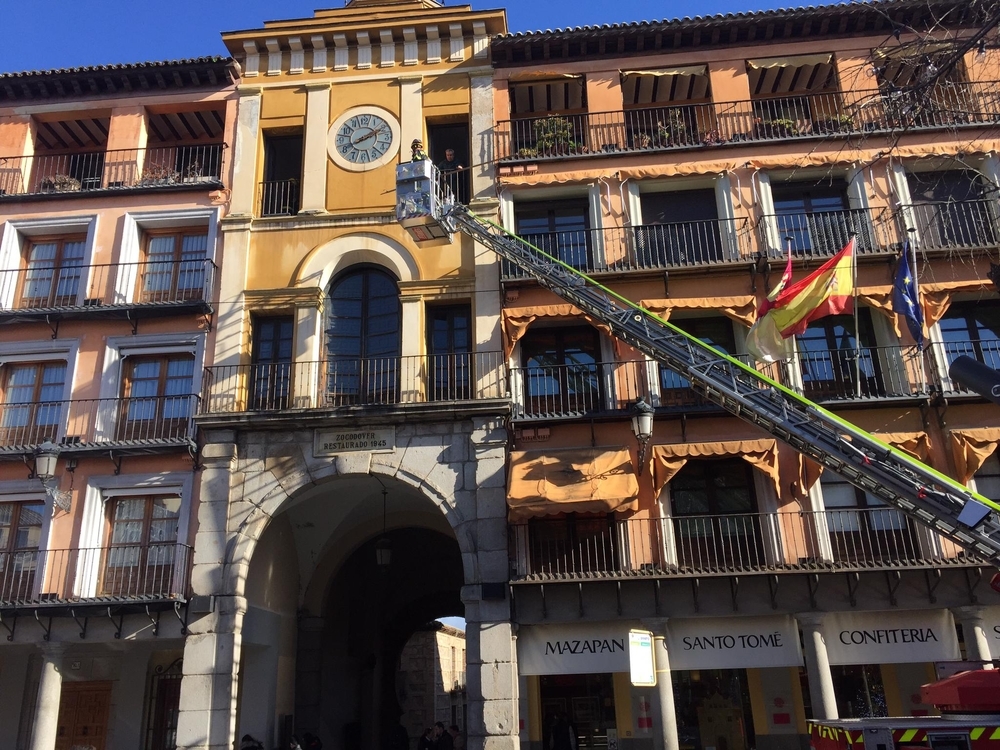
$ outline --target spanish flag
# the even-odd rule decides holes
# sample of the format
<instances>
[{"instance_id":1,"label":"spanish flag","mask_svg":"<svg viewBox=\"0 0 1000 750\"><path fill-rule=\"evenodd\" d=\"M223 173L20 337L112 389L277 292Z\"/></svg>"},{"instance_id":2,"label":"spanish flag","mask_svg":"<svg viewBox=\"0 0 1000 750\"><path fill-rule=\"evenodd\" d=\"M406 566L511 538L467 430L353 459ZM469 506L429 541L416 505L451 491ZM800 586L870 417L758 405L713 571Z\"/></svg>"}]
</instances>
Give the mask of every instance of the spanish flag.
<instances>
[{"instance_id":1,"label":"spanish flag","mask_svg":"<svg viewBox=\"0 0 1000 750\"><path fill-rule=\"evenodd\" d=\"M747 349L756 360L773 361L789 358L790 352L786 340L794 335L803 333L811 321L830 315L853 312L854 298L853 259L855 244L853 236L843 249L813 273L798 282L783 289L780 294L769 306L765 315L759 318L748 334Z\"/></svg>"}]
</instances>

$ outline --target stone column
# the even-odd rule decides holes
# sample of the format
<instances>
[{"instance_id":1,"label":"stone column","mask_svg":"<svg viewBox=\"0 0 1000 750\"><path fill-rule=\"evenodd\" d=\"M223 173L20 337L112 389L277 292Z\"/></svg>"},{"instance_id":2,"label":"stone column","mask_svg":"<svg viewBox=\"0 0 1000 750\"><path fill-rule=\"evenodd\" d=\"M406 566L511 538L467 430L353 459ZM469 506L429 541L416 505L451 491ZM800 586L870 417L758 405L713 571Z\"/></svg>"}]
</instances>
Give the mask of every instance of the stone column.
<instances>
[{"instance_id":1,"label":"stone column","mask_svg":"<svg viewBox=\"0 0 1000 750\"><path fill-rule=\"evenodd\" d=\"M34 715L34 725L28 750L52 750L55 746L58 728L58 720L62 683L62 657L67 645L60 643L50 643L41 646L42 662Z\"/></svg>"},{"instance_id":2,"label":"stone column","mask_svg":"<svg viewBox=\"0 0 1000 750\"><path fill-rule=\"evenodd\" d=\"M0 695L3 699L0 703L0 747L13 748L17 746L17 742L22 712L22 702L28 679L29 660L31 655L31 648L14 648L9 646L4 648L0 662Z\"/></svg>"},{"instance_id":3,"label":"stone column","mask_svg":"<svg viewBox=\"0 0 1000 750\"><path fill-rule=\"evenodd\" d=\"M316 82L305 84L307 93L304 147L303 177L300 214L320 214L326 212L327 166L328 162L327 145L327 134L330 122L330 82Z\"/></svg>"},{"instance_id":4,"label":"stone column","mask_svg":"<svg viewBox=\"0 0 1000 750\"><path fill-rule=\"evenodd\" d=\"M670 655L666 647L667 620L663 617L652 620L647 620L643 622L653 633L657 683L655 688L661 723L660 732L663 750L679 750L679 739L671 674Z\"/></svg>"},{"instance_id":5,"label":"stone column","mask_svg":"<svg viewBox=\"0 0 1000 750\"><path fill-rule=\"evenodd\" d=\"M983 619L983 607L968 606L956 608L951 611L962 628L966 650L966 658L971 661L991 662L993 658ZM992 668L991 664L986 668Z\"/></svg>"},{"instance_id":6,"label":"stone column","mask_svg":"<svg viewBox=\"0 0 1000 750\"><path fill-rule=\"evenodd\" d=\"M838 719L839 715L823 628L823 616L812 612L794 615L802 630L808 683L814 718L819 720Z\"/></svg>"},{"instance_id":7,"label":"stone column","mask_svg":"<svg viewBox=\"0 0 1000 750\"><path fill-rule=\"evenodd\" d=\"M261 87L241 85L236 88L239 95L235 141L232 155L233 163L233 173L232 196L230 204L230 217L239 216L253 216L257 177L256 162L260 133Z\"/></svg>"}]
</instances>

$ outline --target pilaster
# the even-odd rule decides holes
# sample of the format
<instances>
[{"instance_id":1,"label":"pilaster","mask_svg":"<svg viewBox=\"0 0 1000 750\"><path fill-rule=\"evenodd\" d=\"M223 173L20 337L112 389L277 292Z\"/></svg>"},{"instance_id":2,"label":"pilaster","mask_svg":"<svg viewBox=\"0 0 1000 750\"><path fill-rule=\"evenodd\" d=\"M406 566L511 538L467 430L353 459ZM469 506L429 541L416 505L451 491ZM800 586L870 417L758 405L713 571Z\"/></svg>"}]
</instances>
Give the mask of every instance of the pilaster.
<instances>
[{"instance_id":1,"label":"pilaster","mask_svg":"<svg viewBox=\"0 0 1000 750\"><path fill-rule=\"evenodd\" d=\"M256 167L261 107L261 97L262 91L261 87L241 85L237 89L239 100L237 114L237 124L233 154L233 183L230 216L252 216L254 212L254 203L256 191Z\"/></svg>"},{"instance_id":2,"label":"pilaster","mask_svg":"<svg viewBox=\"0 0 1000 750\"><path fill-rule=\"evenodd\" d=\"M327 154L327 132L329 128L331 91L329 82L306 84L306 108L303 176L300 214L318 214L326 212L327 165L329 161Z\"/></svg>"},{"instance_id":3,"label":"pilaster","mask_svg":"<svg viewBox=\"0 0 1000 750\"><path fill-rule=\"evenodd\" d=\"M801 613L795 615L803 633L805 661L812 708L814 718L824 720L840 718L838 710L823 627L823 615L816 613Z\"/></svg>"}]
</instances>

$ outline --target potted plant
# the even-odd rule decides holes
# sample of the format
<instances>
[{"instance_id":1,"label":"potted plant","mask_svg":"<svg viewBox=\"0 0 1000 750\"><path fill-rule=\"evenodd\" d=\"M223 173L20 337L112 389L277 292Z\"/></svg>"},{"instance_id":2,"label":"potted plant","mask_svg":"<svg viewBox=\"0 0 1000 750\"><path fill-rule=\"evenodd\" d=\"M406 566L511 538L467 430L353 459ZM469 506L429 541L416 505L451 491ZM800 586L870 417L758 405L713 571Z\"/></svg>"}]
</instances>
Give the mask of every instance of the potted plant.
<instances>
[{"instance_id":1,"label":"potted plant","mask_svg":"<svg viewBox=\"0 0 1000 750\"><path fill-rule=\"evenodd\" d=\"M765 120L759 119L756 124L757 138L784 138L793 136L798 134L796 123L793 120L785 118L775 118Z\"/></svg>"},{"instance_id":2,"label":"potted plant","mask_svg":"<svg viewBox=\"0 0 1000 750\"><path fill-rule=\"evenodd\" d=\"M814 122L813 127L815 133L833 133L849 131L854 129L854 123L852 115L841 113Z\"/></svg>"},{"instance_id":3,"label":"potted plant","mask_svg":"<svg viewBox=\"0 0 1000 750\"><path fill-rule=\"evenodd\" d=\"M139 182L140 186L149 186L176 183L180 175L178 172L168 165L160 163L148 163L144 166L142 177Z\"/></svg>"},{"instance_id":4,"label":"potted plant","mask_svg":"<svg viewBox=\"0 0 1000 750\"><path fill-rule=\"evenodd\" d=\"M581 152L581 146L573 140L573 124L568 118L557 116L548 116L534 122L533 129L536 142L535 146L539 155L554 156Z\"/></svg>"},{"instance_id":5,"label":"potted plant","mask_svg":"<svg viewBox=\"0 0 1000 750\"><path fill-rule=\"evenodd\" d=\"M687 126L679 112L669 112L664 120L657 122L657 135L658 145L662 146L679 145L684 142Z\"/></svg>"},{"instance_id":6,"label":"potted plant","mask_svg":"<svg viewBox=\"0 0 1000 750\"><path fill-rule=\"evenodd\" d=\"M635 133L633 136L633 143L635 148L645 149L653 146L653 137L648 133L641 131Z\"/></svg>"},{"instance_id":7,"label":"potted plant","mask_svg":"<svg viewBox=\"0 0 1000 750\"><path fill-rule=\"evenodd\" d=\"M81 187L81 181L67 174L57 174L53 176L43 178L40 182L40 188L41 192L62 192L79 191Z\"/></svg>"}]
</instances>

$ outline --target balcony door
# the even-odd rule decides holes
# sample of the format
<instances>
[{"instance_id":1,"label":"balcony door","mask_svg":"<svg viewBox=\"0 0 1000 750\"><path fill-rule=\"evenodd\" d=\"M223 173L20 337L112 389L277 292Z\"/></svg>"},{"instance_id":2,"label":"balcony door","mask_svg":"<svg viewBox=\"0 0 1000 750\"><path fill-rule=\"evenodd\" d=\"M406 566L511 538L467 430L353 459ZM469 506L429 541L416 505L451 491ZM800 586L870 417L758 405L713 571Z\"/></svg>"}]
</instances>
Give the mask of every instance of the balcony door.
<instances>
[{"instance_id":1,"label":"balcony door","mask_svg":"<svg viewBox=\"0 0 1000 750\"><path fill-rule=\"evenodd\" d=\"M36 445L48 440L57 440L63 412L66 371L66 362L39 363L11 364L4 367L2 377L3 389L0 410L0 435L5 445Z\"/></svg>"},{"instance_id":2,"label":"balcony door","mask_svg":"<svg viewBox=\"0 0 1000 750\"><path fill-rule=\"evenodd\" d=\"M911 198L912 217L922 249L945 249L994 247L1000 238L995 207L995 199L991 200L980 174L972 170L947 170L935 172L907 173L907 180Z\"/></svg>"},{"instance_id":3,"label":"balcony door","mask_svg":"<svg viewBox=\"0 0 1000 750\"><path fill-rule=\"evenodd\" d=\"M834 255L846 245L852 232L857 232L858 252L873 248L873 232L864 213L851 210L847 192L847 185L842 182L824 186L811 182L803 182L772 184L772 193L777 231L784 247L784 238L792 237L792 250L796 255L818 257Z\"/></svg>"},{"instance_id":4,"label":"balcony door","mask_svg":"<svg viewBox=\"0 0 1000 750\"><path fill-rule=\"evenodd\" d=\"M138 274L138 300L143 303L172 302L205 299L205 267L207 260L207 235L204 229L177 232L148 234L145 238L144 259Z\"/></svg>"},{"instance_id":5,"label":"balcony door","mask_svg":"<svg viewBox=\"0 0 1000 750\"><path fill-rule=\"evenodd\" d=\"M593 267L593 244L591 236L589 218L589 200L585 197L541 203L523 203L515 206L516 233L533 245L573 267L586 270Z\"/></svg>"},{"instance_id":6,"label":"balcony door","mask_svg":"<svg viewBox=\"0 0 1000 750\"><path fill-rule=\"evenodd\" d=\"M266 132L264 136L264 181L261 187L261 216L284 216L298 213L300 201L300 187L303 163L303 136L301 132Z\"/></svg>"},{"instance_id":7,"label":"balcony door","mask_svg":"<svg viewBox=\"0 0 1000 750\"><path fill-rule=\"evenodd\" d=\"M741 458L711 461L691 460L674 476L669 485L678 561L682 568L703 571L754 568L766 560L751 467Z\"/></svg>"},{"instance_id":8,"label":"balcony door","mask_svg":"<svg viewBox=\"0 0 1000 750\"><path fill-rule=\"evenodd\" d=\"M127 441L141 441L182 438L188 436L193 394L194 358L186 353L168 356L130 357L126 360L121 418L118 423L117 439Z\"/></svg>"},{"instance_id":9,"label":"balcony door","mask_svg":"<svg viewBox=\"0 0 1000 750\"><path fill-rule=\"evenodd\" d=\"M430 377L428 399L433 401L452 400L466 400L471 398L472 384L475 377L472 358L472 325L471 306L464 305L434 306L427 309L428 331L429 373Z\"/></svg>"},{"instance_id":10,"label":"balcony door","mask_svg":"<svg viewBox=\"0 0 1000 750\"><path fill-rule=\"evenodd\" d=\"M732 322L728 318L718 317L682 318L672 318L671 322L676 326L714 348L728 355L736 355L736 348ZM663 365L659 366L660 406L673 406L700 405L704 403L699 396L692 391L688 380Z\"/></svg>"},{"instance_id":11,"label":"balcony door","mask_svg":"<svg viewBox=\"0 0 1000 750\"><path fill-rule=\"evenodd\" d=\"M914 560L919 549L915 533L905 516L898 510L885 504L876 497L855 487L832 472L823 472L821 482L827 527L829 531L834 561L857 563L903 563Z\"/></svg>"},{"instance_id":12,"label":"balcony door","mask_svg":"<svg viewBox=\"0 0 1000 750\"><path fill-rule=\"evenodd\" d=\"M524 384L524 410L526 416L569 416L585 414L603 409L601 378L599 370L600 353L598 332L588 325L530 329L520 342Z\"/></svg>"},{"instance_id":13,"label":"balcony door","mask_svg":"<svg viewBox=\"0 0 1000 750\"><path fill-rule=\"evenodd\" d=\"M553 576L591 573L605 573L619 570L620 551L614 530L613 515L588 515L570 514L561 519L540 519L529 522L528 529L530 544L529 570L532 574Z\"/></svg>"},{"instance_id":14,"label":"balcony door","mask_svg":"<svg viewBox=\"0 0 1000 750\"><path fill-rule=\"evenodd\" d=\"M36 240L29 243L26 250L17 299L17 308L32 309L78 305L80 285L83 274L86 242L84 238L54 238L46 240Z\"/></svg>"},{"instance_id":15,"label":"balcony door","mask_svg":"<svg viewBox=\"0 0 1000 750\"><path fill-rule=\"evenodd\" d=\"M164 495L160 496L113 498L107 502L108 543L104 552L101 581L98 588L100 596L135 597L165 597L183 592L174 591L175 558L181 503L180 497Z\"/></svg>"},{"instance_id":16,"label":"balcony door","mask_svg":"<svg viewBox=\"0 0 1000 750\"><path fill-rule=\"evenodd\" d=\"M995 369L1000 368L1000 303L991 301L953 303L938 323L944 348L946 368L960 355L969 356Z\"/></svg>"},{"instance_id":17,"label":"balcony door","mask_svg":"<svg viewBox=\"0 0 1000 750\"><path fill-rule=\"evenodd\" d=\"M22 601L30 599L34 595L36 574L40 567L38 557L45 506L41 501L0 503L0 602Z\"/></svg>"},{"instance_id":18,"label":"balcony door","mask_svg":"<svg viewBox=\"0 0 1000 750\"><path fill-rule=\"evenodd\" d=\"M331 285L327 331L328 363L328 393L333 405L368 404L387 404L397 402L400 384L401 324L401 304L396 280L378 267L366 266L347 272Z\"/></svg>"},{"instance_id":19,"label":"balcony door","mask_svg":"<svg viewBox=\"0 0 1000 750\"><path fill-rule=\"evenodd\" d=\"M809 324L807 330L796 338L804 394L812 400L847 399L862 397L880 397L886 394L880 360L876 346L874 330L869 310L858 310L858 330L860 341L855 334L855 320L853 315L836 315L824 317Z\"/></svg>"},{"instance_id":20,"label":"balcony door","mask_svg":"<svg viewBox=\"0 0 1000 750\"><path fill-rule=\"evenodd\" d=\"M289 407L293 345L294 317L290 316L260 316L253 319L252 361L249 381L250 405L250 410L281 410Z\"/></svg>"},{"instance_id":21,"label":"balcony door","mask_svg":"<svg viewBox=\"0 0 1000 750\"><path fill-rule=\"evenodd\" d=\"M640 200L643 226L635 228L635 246L640 268L663 268L701 264L722 261L725 255L720 229L716 196L713 188L694 190L642 193Z\"/></svg>"}]
</instances>

